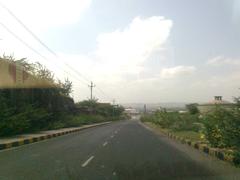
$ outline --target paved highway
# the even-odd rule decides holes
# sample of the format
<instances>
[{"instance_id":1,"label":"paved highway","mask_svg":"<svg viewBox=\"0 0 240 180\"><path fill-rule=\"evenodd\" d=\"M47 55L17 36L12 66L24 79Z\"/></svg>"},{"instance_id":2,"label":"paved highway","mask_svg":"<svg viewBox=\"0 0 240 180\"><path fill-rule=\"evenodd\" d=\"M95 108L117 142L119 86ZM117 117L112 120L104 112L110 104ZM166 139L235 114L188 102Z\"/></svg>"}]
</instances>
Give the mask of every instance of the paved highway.
<instances>
[{"instance_id":1,"label":"paved highway","mask_svg":"<svg viewBox=\"0 0 240 180\"><path fill-rule=\"evenodd\" d=\"M192 148L173 141L162 135L156 134L143 126L136 120L131 120L112 123L108 125L88 129L75 133L36 143L23 146L13 149L2 151L0 153L0 180L56 180L63 180L68 179L75 180L89 180L93 179L100 180L110 179L115 180L126 180L185 179L240 179L239 169L234 168L226 163L208 156Z\"/></svg>"}]
</instances>

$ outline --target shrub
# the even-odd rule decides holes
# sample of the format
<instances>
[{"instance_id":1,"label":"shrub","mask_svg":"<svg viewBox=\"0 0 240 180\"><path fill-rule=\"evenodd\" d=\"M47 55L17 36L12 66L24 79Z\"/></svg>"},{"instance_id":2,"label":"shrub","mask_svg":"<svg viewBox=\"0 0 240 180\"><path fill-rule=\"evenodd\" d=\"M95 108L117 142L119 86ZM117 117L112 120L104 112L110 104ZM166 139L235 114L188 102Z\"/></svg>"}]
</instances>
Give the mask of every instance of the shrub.
<instances>
[{"instance_id":1,"label":"shrub","mask_svg":"<svg viewBox=\"0 0 240 180\"><path fill-rule=\"evenodd\" d=\"M31 106L27 106L23 108L22 107L22 112L18 113L15 113L14 109L9 112L10 116L1 116L3 117L0 121L0 136L14 135L16 134L34 131L38 130L45 126L47 121L49 117L49 114L45 111L42 109L36 109Z\"/></svg>"},{"instance_id":2,"label":"shrub","mask_svg":"<svg viewBox=\"0 0 240 180\"><path fill-rule=\"evenodd\" d=\"M199 124L199 120L198 115L194 114L190 114L186 113L188 114L178 114L179 118L179 120L175 122L175 125L171 128L177 131L192 131L199 132L201 129L202 127L200 122Z\"/></svg>"},{"instance_id":3,"label":"shrub","mask_svg":"<svg viewBox=\"0 0 240 180\"><path fill-rule=\"evenodd\" d=\"M159 125L163 128L168 128L177 131L195 131L197 132L201 130L202 129L202 125L199 121L198 115L197 114L191 115L193 114L181 114L177 112L171 112L161 111L157 111L155 114L151 115L143 115L141 118L142 121L147 121L152 122Z\"/></svg>"},{"instance_id":4,"label":"shrub","mask_svg":"<svg viewBox=\"0 0 240 180\"><path fill-rule=\"evenodd\" d=\"M189 113L192 114L198 114L199 113L199 109L197 108L197 104L187 104L186 107Z\"/></svg>"},{"instance_id":5,"label":"shrub","mask_svg":"<svg viewBox=\"0 0 240 180\"><path fill-rule=\"evenodd\" d=\"M239 150L235 152L234 155L233 162L236 166L240 166L240 150Z\"/></svg>"},{"instance_id":6,"label":"shrub","mask_svg":"<svg viewBox=\"0 0 240 180\"><path fill-rule=\"evenodd\" d=\"M153 117L154 119L154 116L149 114L145 114L141 116L140 119L142 122L154 122Z\"/></svg>"},{"instance_id":7,"label":"shrub","mask_svg":"<svg viewBox=\"0 0 240 180\"><path fill-rule=\"evenodd\" d=\"M205 136L212 146L221 148L224 147L230 147L239 148L240 146L240 114L238 109L234 109L229 110L216 106L216 108L209 113L203 118L203 122L205 126Z\"/></svg>"}]
</instances>

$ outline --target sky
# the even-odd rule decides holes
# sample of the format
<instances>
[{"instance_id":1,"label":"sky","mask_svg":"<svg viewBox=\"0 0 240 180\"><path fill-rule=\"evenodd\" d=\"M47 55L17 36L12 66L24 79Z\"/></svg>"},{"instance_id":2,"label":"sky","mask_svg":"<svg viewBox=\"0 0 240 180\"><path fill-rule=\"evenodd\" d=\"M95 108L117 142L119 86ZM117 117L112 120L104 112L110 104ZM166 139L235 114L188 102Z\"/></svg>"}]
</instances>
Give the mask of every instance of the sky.
<instances>
[{"instance_id":1,"label":"sky","mask_svg":"<svg viewBox=\"0 0 240 180\"><path fill-rule=\"evenodd\" d=\"M0 0L1 4L6 7L57 55L52 54L27 32L6 9L0 6L0 54L12 55L16 58L26 58L32 62L40 62L54 72L56 77L60 79L69 78L73 83L73 98L77 101L89 98L90 92L88 85L92 80L96 86L93 92L95 97L104 102L115 100L119 103L130 103L191 102L208 102L216 95L221 95L226 100L232 101L233 96L240 96L240 0L203 0L199 1L187 0L80 0ZM25 45L5 29L6 28L23 40ZM26 44L32 48L27 47Z\"/></svg>"}]
</instances>

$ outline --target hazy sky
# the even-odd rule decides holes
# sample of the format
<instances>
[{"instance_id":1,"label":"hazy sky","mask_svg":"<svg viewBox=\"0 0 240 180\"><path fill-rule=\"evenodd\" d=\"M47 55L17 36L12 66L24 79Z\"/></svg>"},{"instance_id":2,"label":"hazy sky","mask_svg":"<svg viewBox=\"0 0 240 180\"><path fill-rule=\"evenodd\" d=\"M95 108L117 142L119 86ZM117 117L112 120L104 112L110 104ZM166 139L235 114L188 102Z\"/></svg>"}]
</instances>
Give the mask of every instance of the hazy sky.
<instances>
[{"instance_id":1,"label":"hazy sky","mask_svg":"<svg viewBox=\"0 0 240 180\"><path fill-rule=\"evenodd\" d=\"M203 102L208 101L215 95L221 95L227 100L231 100L233 96L240 95L239 86L240 88L240 0L129 0L20 0L0 0L5 5L21 20L46 44L58 55L57 59L45 49L26 31L10 15L5 9L0 8L0 21L23 40L45 57L44 59L29 49L10 34L0 25L0 53L13 54L17 58L27 57L30 61L39 61L55 72L56 76L62 79L68 77L74 84L74 100L81 100L89 97L89 89L86 84L89 83L83 78L79 77L62 62L64 62L95 83L100 90L95 88L94 95L103 101L114 99L121 103L128 102L144 102L148 103L161 102Z\"/></svg>"}]
</instances>

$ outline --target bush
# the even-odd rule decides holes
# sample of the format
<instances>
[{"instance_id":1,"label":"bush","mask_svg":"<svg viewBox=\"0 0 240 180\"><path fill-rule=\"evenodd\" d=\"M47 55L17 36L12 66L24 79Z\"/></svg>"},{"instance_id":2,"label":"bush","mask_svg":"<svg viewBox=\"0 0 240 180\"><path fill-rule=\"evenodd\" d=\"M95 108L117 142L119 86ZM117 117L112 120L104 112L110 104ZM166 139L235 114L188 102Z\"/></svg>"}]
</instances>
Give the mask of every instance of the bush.
<instances>
[{"instance_id":1,"label":"bush","mask_svg":"<svg viewBox=\"0 0 240 180\"><path fill-rule=\"evenodd\" d=\"M236 166L240 166L240 150L239 150L235 152L234 155L233 162Z\"/></svg>"},{"instance_id":2,"label":"bush","mask_svg":"<svg viewBox=\"0 0 240 180\"><path fill-rule=\"evenodd\" d=\"M170 112L162 111L158 111L154 114L150 115L144 115L141 117L141 121L147 121L152 122L156 124L161 126L162 128L166 128L171 129L175 131L193 131L198 132L202 129L202 125L199 121L198 115L197 114L191 115L193 114L181 114L177 112Z\"/></svg>"},{"instance_id":3,"label":"bush","mask_svg":"<svg viewBox=\"0 0 240 180\"><path fill-rule=\"evenodd\" d=\"M17 113L15 114L14 110L11 111L11 115L9 116L2 117L2 119L0 121L0 136L14 135L17 134L35 131L40 129L45 126L49 118L49 114L45 111L42 109L36 109L31 106L28 106L23 108L21 113Z\"/></svg>"},{"instance_id":4,"label":"bush","mask_svg":"<svg viewBox=\"0 0 240 180\"><path fill-rule=\"evenodd\" d=\"M49 129L56 129L68 127L78 127L84 125L95 123L99 123L108 121L108 118L106 118L100 115L87 115L81 114L83 115L78 115L74 116L68 115L63 116L64 118L62 120L54 122L49 126Z\"/></svg>"},{"instance_id":5,"label":"bush","mask_svg":"<svg viewBox=\"0 0 240 180\"><path fill-rule=\"evenodd\" d=\"M197 104L190 104L186 105L186 107L189 113L192 114L198 114L199 113L199 109L197 108Z\"/></svg>"},{"instance_id":6,"label":"bush","mask_svg":"<svg viewBox=\"0 0 240 180\"><path fill-rule=\"evenodd\" d=\"M175 122L174 126L172 128L173 130L180 131L192 131L199 132L202 128L201 122L200 124L199 121L198 115L194 114L190 114L186 113L188 114L178 114L179 117L178 118L179 120Z\"/></svg>"},{"instance_id":7,"label":"bush","mask_svg":"<svg viewBox=\"0 0 240 180\"><path fill-rule=\"evenodd\" d=\"M142 122L154 122L154 116L149 114L145 114L141 116L140 119Z\"/></svg>"},{"instance_id":8,"label":"bush","mask_svg":"<svg viewBox=\"0 0 240 180\"><path fill-rule=\"evenodd\" d=\"M225 109L218 106L216 106L216 108L209 113L203 118L203 122L205 126L205 135L207 139L213 147L219 147L221 148L226 147L230 147L239 149L240 147L240 115L239 110L234 108L230 110Z\"/></svg>"}]
</instances>

